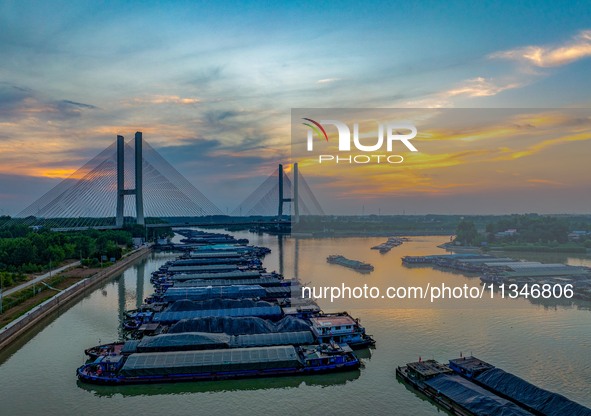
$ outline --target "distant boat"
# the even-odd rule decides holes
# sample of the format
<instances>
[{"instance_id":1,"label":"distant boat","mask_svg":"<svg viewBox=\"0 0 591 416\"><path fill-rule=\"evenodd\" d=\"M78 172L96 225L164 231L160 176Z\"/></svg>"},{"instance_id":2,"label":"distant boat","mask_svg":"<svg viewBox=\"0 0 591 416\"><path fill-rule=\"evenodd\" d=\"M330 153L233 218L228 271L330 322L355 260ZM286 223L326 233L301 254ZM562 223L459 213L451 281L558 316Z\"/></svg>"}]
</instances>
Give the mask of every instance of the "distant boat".
<instances>
[{"instance_id":1,"label":"distant boat","mask_svg":"<svg viewBox=\"0 0 591 416\"><path fill-rule=\"evenodd\" d=\"M379 250L381 254L383 254L387 253L394 247L396 247L402 244L404 240L402 238L396 237L390 237L386 242L370 248L378 251Z\"/></svg>"},{"instance_id":2,"label":"distant boat","mask_svg":"<svg viewBox=\"0 0 591 416\"><path fill-rule=\"evenodd\" d=\"M327 258L327 262L333 264L338 264L342 266L350 268L361 272L368 273L374 270L374 266L370 264L355 260L348 259L341 255L329 255Z\"/></svg>"}]
</instances>

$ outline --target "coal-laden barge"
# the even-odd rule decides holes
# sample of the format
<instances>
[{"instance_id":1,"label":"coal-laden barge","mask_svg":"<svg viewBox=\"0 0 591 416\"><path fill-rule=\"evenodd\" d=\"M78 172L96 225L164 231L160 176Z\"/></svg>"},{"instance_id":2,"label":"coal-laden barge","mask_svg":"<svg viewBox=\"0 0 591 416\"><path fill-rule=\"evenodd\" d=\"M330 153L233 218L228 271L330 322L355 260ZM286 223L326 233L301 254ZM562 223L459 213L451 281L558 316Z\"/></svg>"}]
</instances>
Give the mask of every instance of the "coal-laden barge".
<instances>
[{"instance_id":1,"label":"coal-laden barge","mask_svg":"<svg viewBox=\"0 0 591 416\"><path fill-rule=\"evenodd\" d=\"M356 260L349 259L341 255L329 255L327 258L327 262L331 264L337 264L357 271L363 273L369 273L374 270L374 266L368 263L366 263Z\"/></svg>"},{"instance_id":2,"label":"coal-laden barge","mask_svg":"<svg viewBox=\"0 0 591 416\"><path fill-rule=\"evenodd\" d=\"M352 350L374 346L375 342L356 319L345 313L324 314L316 303L310 300L300 300L292 294L301 292L298 279L287 280L280 274L274 272L268 273L262 266L261 258L269 252L269 248L234 244L221 244L215 236L179 231L181 235L193 235L194 239L206 240L186 251L185 255L167 263L152 273L151 281L155 290L138 309L127 311L123 326L123 341L98 345L85 350L91 360L77 369L76 374L80 382L113 385L201 380L212 380L289 375L302 375L353 370L360 367L361 363Z\"/></svg>"},{"instance_id":3,"label":"coal-laden barge","mask_svg":"<svg viewBox=\"0 0 591 416\"><path fill-rule=\"evenodd\" d=\"M214 350L149 353L138 353L127 355L113 355L101 356L91 363L83 365L77 369L76 374L80 381L95 384L115 385L170 382L219 380L274 376L305 375L354 370L360 367L360 362L349 347L335 344L325 345L308 346L276 346L257 348L245 348Z\"/></svg>"},{"instance_id":4,"label":"coal-laden barge","mask_svg":"<svg viewBox=\"0 0 591 416\"><path fill-rule=\"evenodd\" d=\"M434 360L420 361L397 367L396 376L403 382L426 396L438 405L454 415L467 416L487 416L492 415L515 416L591 416L591 410L559 394L545 390L501 369L472 356L449 360L449 364L442 364Z\"/></svg>"}]
</instances>

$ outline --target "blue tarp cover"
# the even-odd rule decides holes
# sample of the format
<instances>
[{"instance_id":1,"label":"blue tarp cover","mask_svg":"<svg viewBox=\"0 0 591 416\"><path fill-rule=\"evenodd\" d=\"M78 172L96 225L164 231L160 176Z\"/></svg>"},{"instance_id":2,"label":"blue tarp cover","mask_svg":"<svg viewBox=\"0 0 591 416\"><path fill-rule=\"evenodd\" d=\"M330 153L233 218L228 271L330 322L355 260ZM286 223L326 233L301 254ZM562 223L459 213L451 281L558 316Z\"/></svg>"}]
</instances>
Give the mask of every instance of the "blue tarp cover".
<instances>
[{"instance_id":1,"label":"blue tarp cover","mask_svg":"<svg viewBox=\"0 0 591 416\"><path fill-rule=\"evenodd\" d=\"M119 374L130 377L145 376L163 376L183 374L194 374L229 371L259 370L293 368L300 368L303 364L294 346L273 346L269 347L228 349L153 353L137 353L129 355Z\"/></svg>"},{"instance_id":2,"label":"blue tarp cover","mask_svg":"<svg viewBox=\"0 0 591 416\"><path fill-rule=\"evenodd\" d=\"M197 265L204 264L202 265L211 264L234 264L243 261L245 261L240 258L205 258L201 259L198 258L194 259L182 259L176 260L171 264L172 266L193 265Z\"/></svg>"},{"instance_id":3,"label":"blue tarp cover","mask_svg":"<svg viewBox=\"0 0 591 416\"><path fill-rule=\"evenodd\" d=\"M256 347L282 345L309 345L314 343L314 337L310 331L300 331L298 332L291 332L256 334L238 335L230 336L224 333L214 333L192 332L172 334L161 334L153 336L147 336L140 340L131 340L124 343L122 353L149 352L180 351Z\"/></svg>"},{"instance_id":4,"label":"blue tarp cover","mask_svg":"<svg viewBox=\"0 0 591 416\"><path fill-rule=\"evenodd\" d=\"M194 272L196 273L203 272L211 272L224 271L237 270L238 266L235 264L216 264L212 265L174 265L167 268L168 273Z\"/></svg>"},{"instance_id":5,"label":"blue tarp cover","mask_svg":"<svg viewBox=\"0 0 591 416\"><path fill-rule=\"evenodd\" d=\"M424 382L445 396L477 415L512 416L531 416L532 414L513 403L494 394L466 379L459 375L447 375L443 374Z\"/></svg>"},{"instance_id":6,"label":"blue tarp cover","mask_svg":"<svg viewBox=\"0 0 591 416\"><path fill-rule=\"evenodd\" d=\"M196 310L219 309L246 308L253 307L274 306L271 303L263 301L256 301L249 299L210 299L208 300L200 301L180 300L173 303L161 312L174 312Z\"/></svg>"},{"instance_id":7,"label":"blue tarp cover","mask_svg":"<svg viewBox=\"0 0 591 416\"><path fill-rule=\"evenodd\" d=\"M277 345L309 345L314 343L315 339L313 335L310 331L299 331L297 332L287 332L258 334L249 334L233 336L231 338L230 345L233 347L255 347Z\"/></svg>"},{"instance_id":8,"label":"blue tarp cover","mask_svg":"<svg viewBox=\"0 0 591 416\"><path fill-rule=\"evenodd\" d=\"M196 279L181 281L174 281L174 287L193 287L216 286L246 285L283 285L281 284L291 285L291 280L283 280L276 277L260 277L262 278L246 279L218 279L212 280Z\"/></svg>"},{"instance_id":9,"label":"blue tarp cover","mask_svg":"<svg viewBox=\"0 0 591 416\"><path fill-rule=\"evenodd\" d=\"M229 286L207 287L169 288L162 296L163 300L169 302L183 299L196 300L203 300L217 298L234 298L232 299L263 297L267 295L267 291L259 285L251 285L249 286Z\"/></svg>"},{"instance_id":10,"label":"blue tarp cover","mask_svg":"<svg viewBox=\"0 0 591 416\"><path fill-rule=\"evenodd\" d=\"M279 317L282 313L282 309L277 305L272 306L253 307L243 308L221 309L197 310L193 310L173 312L167 312L155 313L152 319L152 322L168 323L175 322L185 319L189 319L205 317L240 317L249 316L272 317Z\"/></svg>"},{"instance_id":11,"label":"blue tarp cover","mask_svg":"<svg viewBox=\"0 0 591 416\"><path fill-rule=\"evenodd\" d=\"M484 372L475 378L477 380L491 389L507 396L547 416L591 416L591 409L585 407L559 394L542 389L514 375L497 368L493 368Z\"/></svg>"},{"instance_id":12,"label":"blue tarp cover","mask_svg":"<svg viewBox=\"0 0 591 416\"><path fill-rule=\"evenodd\" d=\"M310 331L310 326L305 321L291 316L287 316L275 323L258 317L208 317L196 319L188 319L177 322L170 327L168 333L199 332L224 333L231 335L271 333L285 332Z\"/></svg>"},{"instance_id":13,"label":"blue tarp cover","mask_svg":"<svg viewBox=\"0 0 591 416\"><path fill-rule=\"evenodd\" d=\"M167 278L173 281L181 281L197 279L207 280L228 279L244 279L257 278L261 276L261 271L245 270L247 271L239 270L234 271L220 272L187 273L174 274Z\"/></svg>"},{"instance_id":14,"label":"blue tarp cover","mask_svg":"<svg viewBox=\"0 0 591 416\"><path fill-rule=\"evenodd\" d=\"M168 350L171 351L176 349L183 350L200 349L229 348L231 337L226 334L220 333L184 333L180 334L162 334L154 336L148 336L143 338L135 347L137 351L141 352L164 351Z\"/></svg>"}]
</instances>

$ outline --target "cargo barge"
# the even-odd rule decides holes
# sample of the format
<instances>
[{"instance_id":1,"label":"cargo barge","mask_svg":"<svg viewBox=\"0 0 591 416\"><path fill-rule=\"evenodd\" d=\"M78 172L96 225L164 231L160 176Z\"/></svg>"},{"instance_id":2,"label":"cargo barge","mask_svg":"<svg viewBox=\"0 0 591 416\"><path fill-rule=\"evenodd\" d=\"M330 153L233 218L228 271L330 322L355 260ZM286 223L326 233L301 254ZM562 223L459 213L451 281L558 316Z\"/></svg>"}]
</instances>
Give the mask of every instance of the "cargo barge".
<instances>
[{"instance_id":1,"label":"cargo barge","mask_svg":"<svg viewBox=\"0 0 591 416\"><path fill-rule=\"evenodd\" d=\"M140 340L131 340L100 345L86 349L85 353L90 359L95 360L101 356L129 355L133 353L165 352L221 349L274 346L281 345L292 345L297 346L314 344L315 338L311 331L294 331L294 332L230 335L223 333L193 332L166 334L144 337Z\"/></svg>"},{"instance_id":2,"label":"cargo barge","mask_svg":"<svg viewBox=\"0 0 591 416\"><path fill-rule=\"evenodd\" d=\"M514 375L500 369L475 357L471 356L450 360L448 366L432 360L414 362L397 368L396 373L398 379L425 395L439 406L455 415L484 416L492 415L523 416L529 415L544 416L591 416L591 410L559 394L542 389Z\"/></svg>"},{"instance_id":3,"label":"cargo barge","mask_svg":"<svg viewBox=\"0 0 591 416\"><path fill-rule=\"evenodd\" d=\"M348 259L341 255L329 255L327 258L327 262L331 264L337 264L349 268L353 269L362 273L368 273L374 270L374 266L370 264L355 260Z\"/></svg>"},{"instance_id":4,"label":"cargo barge","mask_svg":"<svg viewBox=\"0 0 591 416\"><path fill-rule=\"evenodd\" d=\"M376 343L372 336L368 335L364 327L360 325L359 320L353 318L346 312L341 313L325 314L319 314L308 319L311 325L311 329L314 334L320 343L324 343L335 342L340 344L345 343L354 349L361 349L375 346Z\"/></svg>"},{"instance_id":5,"label":"cargo barge","mask_svg":"<svg viewBox=\"0 0 591 416\"><path fill-rule=\"evenodd\" d=\"M184 300L177 301L162 308L162 304L157 305L157 310L150 310L146 308L142 311L131 311L126 313L126 318L123 322L123 329L132 330L138 329L140 325L150 323L170 324L185 319L192 319L210 316L226 316L230 317L253 316L272 318L280 318L284 315L280 306L264 301L257 301L250 299L209 299L200 301Z\"/></svg>"},{"instance_id":6,"label":"cargo barge","mask_svg":"<svg viewBox=\"0 0 591 416\"><path fill-rule=\"evenodd\" d=\"M534 414L521 408L515 404L481 387L457 374L447 366L434 360L428 360L409 363L405 366L399 366L396 370L396 375L398 379L424 395L440 407L454 415L463 416L488 416L492 415L513 416L530 416Z\"/></svg>"},{"instance_id":7,"label":"cargo barge","mask_svg":"<svg viewBox=\"0 0 591 416\"><path fill-rule=\"evenodd\" d=\"M472 356L449 360L449 368L459 375L497 395L513 402L535 415L548 416L591 416L591 410L559 394L545 390L522 379L475 357Z\"/></svg>"},{"instance_id":8,"label":"cargo barge","mask_svg":"<svg viewBox=\"0 0 591 416\"><path fill-rule=\"evenodd\" d=\"M153 313L147 313L141 318L130 319L123 322L123 328L127 330L136 330L143 324L153 323L164 324L171 324L186 319L196 319L206 317L245 317L250 316L271 319L278 319L282 317L283 313L281 307L277 305L272 305L266 302L257 302L257 304L250 307L224 308L212 309L199 309L179 311L168 311Z\"/></svg>"},{"instance_id":9,"label":"cargo barge","mask_svg":"<svg viewBox=\"0 0 591 416\"><path fill-rule=\"evenodd\" d=\"M519 288L533 284L549 284L554 286L559 285L564 289L571 284L574 292L573 297L582 300L591 300L591 268L584 266L578 266L555 263L542 263L534 261L524 261L507 257L497 257L490 255L470 253L462 254L456 254L421 256L406 256L402 258L402 262L406 267L429 266L453 270L469 276L479 273L481 282L488 284L493 283L498 285L503 284L508 285L515 284Z\"/></svg>"},{"instance_id":10,"label":"cargo barge","mask_svg":"<svg viewBox=\"0 0 591 416\"><path fill-rule=\"evenodd\" d=\"M220 380L257 377L318 374L359 369L360 361L347 346L332 345L328 346L297 347L293 346L278 346L254 348L241 348L226 350L215 350L149 353L135 353L128 355L100 356L92 363L83 365L77 369L76 374L80 381L88 383L112 385L189 381Z\"/></svg>"},{"instance_id":11,"label":"cargo barge","mask_svg":"<svg viewBox=\"0 0 591 416\"><path fill-rule=\"evenodd\" d=\"M385 254L389 252L392 248L402 245L404 241L402 238L396 237L390 237L387 241L378 245L371 247L372 250L379 250L380 254Z\"/></svg>"},{"instance_id":12,"label":"cargo barge","mask_svg":"<svg viewBox=\"0 0 591 416\"><path fill-rule=\"evenodd\" d=\"M274 272L267 273L259 259L271 250L264 247L240 246L233 244L212 244L216 239L208 234L209 244L195 246L196 237L179 259L168 262L153 273L150 280L155 290L138 309L126 311L123 323L124 340L89 348L84 352L94 360L77 369L77 376L83 382L112 385L195 380L211 380L268 376L309 374L358 369L361 363L351 349L366 348L376 343L358 322L346 313L324 314L315 302L299 302L293 293L300 293L299 280L285 280L282 275ZM346 260L363 268L364 263Z\"/></svg>"}]
</instances>

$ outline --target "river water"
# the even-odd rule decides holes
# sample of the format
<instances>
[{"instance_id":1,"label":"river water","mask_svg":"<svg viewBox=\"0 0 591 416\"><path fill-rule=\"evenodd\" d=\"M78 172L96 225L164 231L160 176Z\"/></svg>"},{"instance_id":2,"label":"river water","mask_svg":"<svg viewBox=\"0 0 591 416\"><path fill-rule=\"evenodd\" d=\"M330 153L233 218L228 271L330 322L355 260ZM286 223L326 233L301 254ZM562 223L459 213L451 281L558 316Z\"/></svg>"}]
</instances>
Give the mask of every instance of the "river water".
<instances>
[{"instance_id":1,"label":"river water","mask_svg":"<svg viewBox=\"0 0 591 416\"><path fill-rule=\"evenodd\" d=\"M357 317L378 342L376 348L362 353L364 368L354 372L319 376L115 387L83 385L76 380L75 369L84 362L83 348L118 339L122 310L135 308L151 291L150 273L175 255L155 252L57 315L44 327L27 335L22 341L0 353L0 415L193 415L197 414L366 415L435 415L444 413L411 391L395 379L395 366L422 359L433 358L442 361L471 353L540 386L562 394L591 408L591 313L589 304L568 302L535 304L527 300L487 299L460 301L391 300L387 299L318 301L325 312L347 311ZM370 248L386 238L298 239L235 233L274 250L263 262L269 270L281 271L289 278L295 276L312 286L361 286L366 283L384 290L389 286L433 284L478 285L478 279L431 268L406 268L399 259L405 255L443 254L436 246L446 241L446 237L415 237L384 255ZM325 261L328 254L340 254L373 264L376 270L366 276ZM557 260L573 264L589 264L589 259L564 257Z\"/></svg>"}]
</instances>

